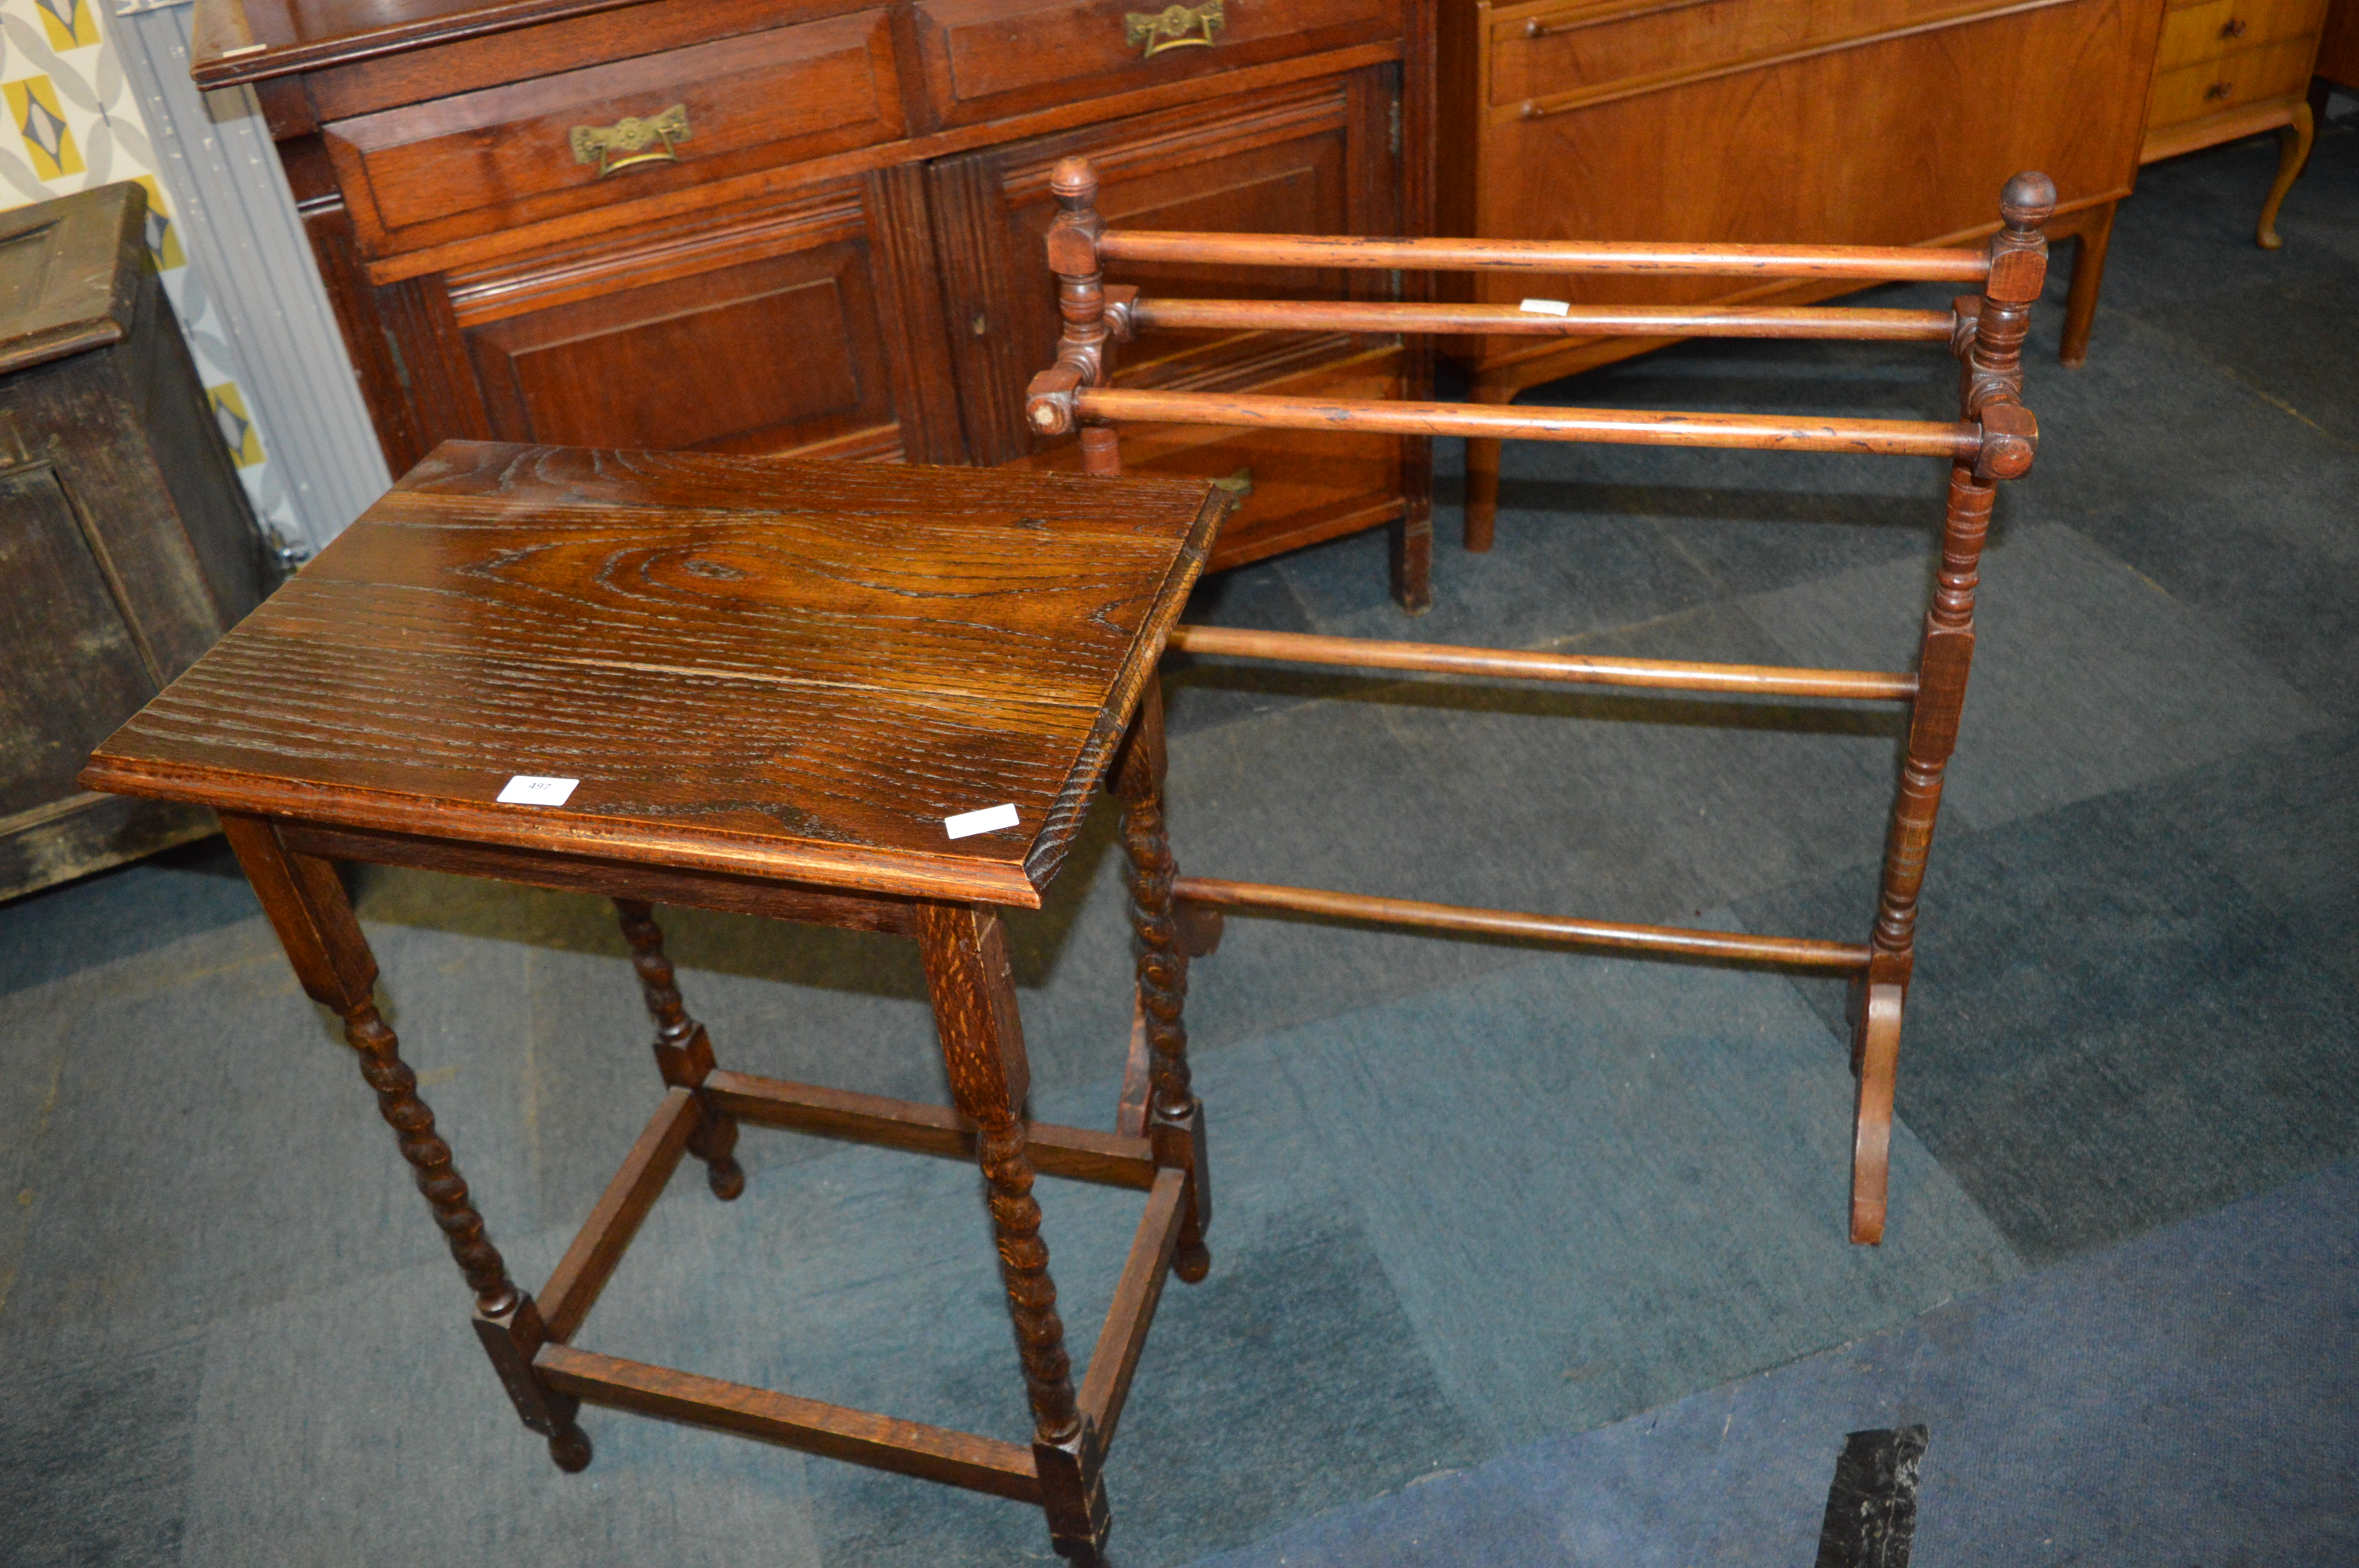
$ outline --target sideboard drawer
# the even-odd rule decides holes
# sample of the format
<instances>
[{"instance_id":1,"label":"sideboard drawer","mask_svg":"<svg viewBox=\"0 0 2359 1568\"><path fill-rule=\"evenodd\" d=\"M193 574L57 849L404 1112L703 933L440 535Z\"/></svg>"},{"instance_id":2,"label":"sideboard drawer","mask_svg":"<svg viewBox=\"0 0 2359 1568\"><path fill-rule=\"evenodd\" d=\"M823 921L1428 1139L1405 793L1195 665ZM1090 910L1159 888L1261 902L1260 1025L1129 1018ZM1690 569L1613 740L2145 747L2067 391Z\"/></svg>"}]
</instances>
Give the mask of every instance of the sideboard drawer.
<instances>
[{"instance_id":1,"label":"sideboard drawer","mask_svg":"<svg viewBox=\"0 0 2359 1568\"><path fill-rule=\"evenodd\" d=\"M2314 31L2320 20L2321 0L2205 0L2168 13L2158 49L2157 72L2163 73L2263 45L2305 36Z\"/></svg>"},{"instance_id":2,"label":"sideboard drawer","mask_svg":"<svg viewBox=\"0 0 2359 1568\"><path fill-rule=\"evenodd\" d=\"M1492 20L1490 103L1494 107L1521 103L1538 111L1570 106L1632 88L1711 73L1734 66L2006 7L1991 0L1825 0L1812 5L1764 5L1756 0L1708 0L1669 5L1660 0L1577 0L1576 4L1519 8Z\"/></svg>"},{"instance_id":3,"label":"sideboard drawer","mask_svg":"<svg viewBox=\"0 0 2359 1568\"><path fill-rule=\"evenodd\" d=\"M1401 34L1401 0L1177 0L1160 7L1148 0L1064 0L1021 9L1003 0L925 0L915 8L930 105L945 125L962 125L1029 110L1352 45L1397 39Z\"/></svg>"},{"instance_id":4,"label":"sideboard drawer","mask_svg":"<svg viewBox=\"0 0 2359 1568\"><path fill-rule=\"evenodd\" d=\"M697 187L731 175L897 139L905 133L886 11L878 8L608 63L334 122L323 130L364 247L376 256L488 232L663 190Z\"/></svg>"},{"instance_id":5,"label":"sideboard drawer","mask_svg":"<svg viewBox=\"0 0 2359 1568\"><path fill-rule=\"evenodd\" d=\"M2158 129L2219 114L2264 99L2302 95L2307 89L2318 41L2313 34L2159 73L2155 80L2149 125Z\"/></svg>"}]
</instances>

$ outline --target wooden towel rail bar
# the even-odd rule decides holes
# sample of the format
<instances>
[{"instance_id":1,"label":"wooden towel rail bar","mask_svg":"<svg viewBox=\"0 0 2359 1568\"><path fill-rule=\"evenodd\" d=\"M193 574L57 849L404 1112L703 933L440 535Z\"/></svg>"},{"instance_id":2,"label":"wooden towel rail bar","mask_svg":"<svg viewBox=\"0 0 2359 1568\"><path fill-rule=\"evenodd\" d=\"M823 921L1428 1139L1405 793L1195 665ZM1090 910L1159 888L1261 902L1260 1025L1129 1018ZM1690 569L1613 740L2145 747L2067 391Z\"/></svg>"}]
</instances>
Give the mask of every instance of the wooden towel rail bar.
<instances>
[{"instance_id":1,"label":"wooden towel rail bar","mask_svg":"<svg viewBox=\"0 0 2359 1568\"><path fill-rule=\"evenodd\" d=\"M1357 301L1172 300L1138 300L1128 308L1133 330L1260 330L1451 334L1467 333L1549 336L1626 335L1948 342L1956 331L1959 319L1954 311L1860 308L1586 306L1560 301L1534 301L1538 308L1502 305Z\"/></svg>"},{"instance_id":2,"label":"wooden towel rail bar","mask_svg":"<svg viewBox=\"0 0 2359 1568\"><path fill-rule=\"evenodd\" d=\"M1165 645L1194 654L1419 673L1809 698L1904 701L1910 715L1870 940L1861 945L1590 920L1171 874L1182 916L1154 939L1172 948L1155 987L1142 981L1131 1071L1141 1085L1158 1043L1180 1038L1188 958L1217 946L1222 911L1294 914L1545 942L1574 948L1710 958L1854 974L1862 983L1852 1054L1857 1078L1850 1232L1854 1242L1880 1242L1886 1217L1889 1132L1901 1016L1913 966L1917 907L1976 638L1972 612L1996 481L2027 472L2038 449L2038 425L2021 402L2021 351L2044 278L2054 186L2043 175L2017 175L2001 195L2003 226L1984 250L1552 243L1107 232L1095 210L1096 177L1084 159L1060 163L1050 181L1061 209L1046 239L1063 323L1057 361L1028 386L1025 417L1043 434L1077 430L1084 472L1121 473L1116 421L1933 457L1951 462L1940 568L1913 673L1720 665L1461 647L1178 624ZM1962 363L1957 422L1335 400L1138 390L1110 385L1113 351L1141 328L1435 333L1657 331L1665 334L1945 342ZM1105 260L1241 267L1397 268L1946 280L1980 286L1946 311L1839 308L1663 308L1540 304L1541 308L1361 302L1149 299L1102 279Z\"/></svg>"},{"instance_id":3,"label":"wooden towel rail bar","mask_svg":"<svg viewBox=\"0 0 2359 1568\"><path fill-rule=\"evenodd\" d=\"M1384 239L1345 235L1277 235L1102 230L1095 237L1095 258L1213 265L1440 271L1523 271L1556 273L1748 276L1775 278L1843 277L1876 281L1940 281L1981 284L1990 276L1991 255L1984 250L1957 248L1530 242L1505 240Z\"/></svg>"},{"instance_id":4,"label":"wooden towel rail bar","mask_svg":"<svg viewBox=\"0 0 2359 1568\"><path fill-rule=\"evenodd\" d=\"M1830 417L1804 421L1748 415L1479 406L1402 401L1375 404L1248 394L1222 395L1082 387L1072 393L1071 410L1081 419L1147 421L1319 430L1339 427L1395 433L1561 440L1594 443L1799 450L1974 460L1982 450L1984 434L1973 424ZM1035 404L1035 420L1044 429L1071 427L1072 418L1060 411L1053 427L1043 416L1058 406L1045 399Z\"/></svg>"},{"instance_id":5,"label":"wooden towel rail bar","mask_svg":"<svg viewBox=\"0 0 2359 1568\"><path fill-rule=\"evenodd\" d=\"M1911 701L1919 684L1914 674L1733 665L1472 648L1179 623L1166 644L1172 651L1298 664L1730 694Z\"/></svg>"},{"instance_id":6,"label":"wooden towel rail bar","mask_svg":"<svg viewBox=\"0 0 2359 1568\"><path fill-rule=\"evenodd\" d=\"M1207 909L1292 913L1341 920L1539 941L1589 950L1642 952L1816 969L1864 972L1873 960L1867 945L1544 915L1285 886L1182 877L1173 880L1174 897Z\"/></svg>"}]
</instances>

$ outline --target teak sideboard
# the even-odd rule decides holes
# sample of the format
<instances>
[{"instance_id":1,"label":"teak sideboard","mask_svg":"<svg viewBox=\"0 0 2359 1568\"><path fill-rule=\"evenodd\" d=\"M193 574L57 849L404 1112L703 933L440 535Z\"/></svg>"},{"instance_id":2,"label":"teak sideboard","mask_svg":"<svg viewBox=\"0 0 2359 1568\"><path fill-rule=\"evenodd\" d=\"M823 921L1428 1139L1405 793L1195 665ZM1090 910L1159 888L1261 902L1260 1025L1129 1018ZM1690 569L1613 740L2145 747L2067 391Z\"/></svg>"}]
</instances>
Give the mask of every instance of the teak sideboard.
<instances>
[{"instance_id":1,"label":"teak sideboard","mask_svg":"<svg viewBox=\"0 0 2359 1568\"><path fill-rule=\"evenodd\" d=\"M2328 25L2328 0L2169 0L2160 38L2142 161L2152 162L2273 129L2280 134L2280 167L2263 203L2255 237L2263 249L2279 248L2275 218L2307 159L2323 102L2312 103L2313 66L2321 58L2321 36Z\"/></svg>"},{"instance_id":2,"label":"teak sideboard","mask_svg":"<svg viewBox=\"0 0 2359 1568\"><path fill-rule=\"evenodd\" d=\"M1432 142L1431 0L198 0L192 56L200 86L252 85L263 104L392 470L403 472L442 438L924 461L1071 465L1026 434L1024 384L1054 351L1058 324L1039 243L1055 209L1047 178L1059 157L1082 153L1106 173L1108 212L1161 229L1430 232L1429 148ZM1426 443L1405 438L1188 431L1141 431L1134 468L1219 481L1241 497L1213 559L1220 568L1392 520L1423 529ZM1423 378L1423 361L1397 339L1168 334L1125 356L1126 385L1396 396ZM1199 271L1185 282L1142 266L1134 279L1166 292L1226 292L1231 282ZM1282 293L1395 287L1338 273L1279 280Z\"/></svg>"},{"instance_id":3,"label":"teak sideboard","mask_svg":"<svg viewBox=\"0 0 2359 1568\"><path fill-rule=\"evenodd\" d=\"M1440 0L1439 232L1489 239L1961 245L1992 232L1988 194L2020 168L2045 170L2060 191L2049 237L2078 236L2062 355L2071 364L2083 358L2114 205L2130 193L2139 158L2163 0ZM1495 276L1462 284L1482 304L1540 296L1579 304L1799 304L1856 287L1848 282ZM1504 336L1480 340L1467 354L1478 400L1506 403L1520 390L1663 345L1663 338L1542 339ZM1476 442L1468 456L1469 543L1485 544L1497 475L1497 443Z\"/></svg>"}]
</instances>

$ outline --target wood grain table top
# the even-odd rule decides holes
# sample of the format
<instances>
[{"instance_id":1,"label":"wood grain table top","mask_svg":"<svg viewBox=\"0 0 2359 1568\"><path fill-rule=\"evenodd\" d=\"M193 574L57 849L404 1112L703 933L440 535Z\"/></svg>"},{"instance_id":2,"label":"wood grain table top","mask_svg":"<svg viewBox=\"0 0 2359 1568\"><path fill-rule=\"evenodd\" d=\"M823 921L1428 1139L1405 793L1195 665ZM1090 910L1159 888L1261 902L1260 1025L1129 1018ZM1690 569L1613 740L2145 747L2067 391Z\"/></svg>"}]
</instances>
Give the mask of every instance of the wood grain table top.
<instances>
[{"instance_id":1,"label":"wood grain table top","mask_svg":"<svg viewBox=\"0 0 2359 1568\"><path fill-rule=\"evenodd\" d=\"M1227 499L1207 484L451 442L439 448L303 570L99 749L82 778L88 787L332 825L887 892L1035 907L1071 838L1209 547ZM516 775L579 780L564 806L505 805L495 798ZM945 818L1012 804L1016 827L951 839Z\"/></svg>"}]
</instances>

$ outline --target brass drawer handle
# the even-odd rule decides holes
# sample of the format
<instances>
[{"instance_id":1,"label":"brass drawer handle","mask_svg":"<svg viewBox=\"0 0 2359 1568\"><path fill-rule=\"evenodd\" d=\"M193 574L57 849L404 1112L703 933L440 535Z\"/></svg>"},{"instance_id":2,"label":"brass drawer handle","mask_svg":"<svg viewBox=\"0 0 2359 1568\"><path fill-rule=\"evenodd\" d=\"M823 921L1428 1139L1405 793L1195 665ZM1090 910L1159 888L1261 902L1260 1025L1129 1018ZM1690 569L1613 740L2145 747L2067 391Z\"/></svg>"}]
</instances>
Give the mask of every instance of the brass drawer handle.
<instances>
[{"instance_id":1,"label":"brass drawer handle","mask_svg":"<svg viewBox=\"0 0 2359 1568\"><path fill-rule=\"evenodd\" d=\"M596 165L599 178L648 163L679 161L674 145L692 138L684 103L677 103L647 118L627 117L608 127L573 125L569 134L569 143L577 165Z\"/></svg>"},{"instance_id":2,"label":"brass drawer handle","mask_svg":"<svg viewBox=\"0 0 2359 1568\"><path fill-rule=\"evenodd\" d=\"M2213 83L2206 88L2204 97L2206 101L2216 101L2228 97L2233 90L2230 82L2223 81Z\"/></svg>"},{"instance_id":3,"label":"brass drawer handle","mask_svg":"<svg viewBox=\"0 0 2359 1568\"><path fill-rule=\"evenodd\" d=\"M2219 36L2224 39L2234 39L2243 37L2248 29L2248 22L2241 18L2234 18L2223 25Z\"/></svg>"},{"instance_id":4,"label":"brass drawer handle","mask_svg":"<svg viewBox=\"0 0 2359 1568\"><path fill-rule=\"evenodd\" d=\"M1141 58L1151 58L1165 49L1186 47L1211 47L1214 34L1224 29L1225 20L1223 0L1205 0L1193 7L1173 3L1158 14L1129 13L1125 16L1125 40L1128 47L1145 46Z\"/></svg>"}]
</instances>

